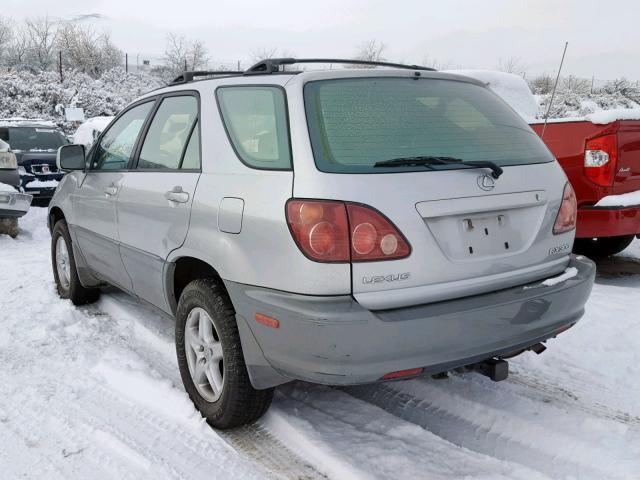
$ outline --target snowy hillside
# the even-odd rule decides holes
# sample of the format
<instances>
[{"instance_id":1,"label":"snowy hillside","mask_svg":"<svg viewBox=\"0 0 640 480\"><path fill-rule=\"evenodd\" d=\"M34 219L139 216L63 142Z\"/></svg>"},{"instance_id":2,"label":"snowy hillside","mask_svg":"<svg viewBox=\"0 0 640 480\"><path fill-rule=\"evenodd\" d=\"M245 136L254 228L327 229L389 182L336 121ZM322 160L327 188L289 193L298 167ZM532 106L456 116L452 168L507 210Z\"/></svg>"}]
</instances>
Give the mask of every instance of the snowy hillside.
<instances>
[{"instance_id":1,"label":"snowy hillside","mask_svg":"<svg viewBox=\"0 0 640 480\"><path fill-rule=\"evenodd\" d=\"M258 425L229 433L215 432L206 425L183 391L175 357L172 322L122 293L106 290L98 304L77 308L57 297L51 272L46 210L33 207L22 221L19 238L0 237L0 261L0 303L3 313L0 343L0 478L5 479L197 479L444 479L635 479L640 471L640 383L636 381L640 339L640 240L626 252L598 266L600 272L584 318L573 328L548 344L548 350L539 356L529 353L511 361L512 373L505 382L495 383L476 374L456 375L439 381L426 377L377 385L338 389L297 383L278 388L273 406Z\"/></svg>"}]
</instances>

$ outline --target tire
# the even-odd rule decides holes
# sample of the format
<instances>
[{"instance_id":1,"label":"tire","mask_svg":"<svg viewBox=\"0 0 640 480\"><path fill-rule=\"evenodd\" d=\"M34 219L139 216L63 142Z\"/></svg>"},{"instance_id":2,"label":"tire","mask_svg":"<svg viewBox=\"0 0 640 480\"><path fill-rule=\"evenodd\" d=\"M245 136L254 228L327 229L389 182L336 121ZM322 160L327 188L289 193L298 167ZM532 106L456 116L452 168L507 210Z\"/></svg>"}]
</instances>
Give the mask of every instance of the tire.
<instances>
[{"instance_id":1,"label":"tire","mask_svg":"<svg viewBox=\"0 0 640 480\"><path fill-rule=\"evenodd\" d=\"M18 229L18 218L0 218L0 234L6 234L15 239L18 235L19 230Z\"/></svg>"},{"instance_id":2,"label":"tire","mask_svg":"<svg viewBox=\"0 0 640 480\"><path fill-rule=\"evenodd\" d=\"M591 239L587 238L576 239L574 245L574 252L580 254L593 258L602 258L619 253L627 248L631 244L635 237L634 235L626 235L628 236L604 237Z\"/></svg>"},{"instance_id":3,"label":"tire","mask_svg":"<svg viewBox=\"0 0 640 480\"><path fill-rule=\"evenodd\" d=\"M266 412L272 401L274 389L256 390L251 384L245 363L233 306L225 290L214 278L204 278L193 281L186 286L180 297L176 314L176 330L175 335L177 358L181 376L186 390L193 403L212 427L219 429L228 429L254 422ZM185 338L189 340L189 346L185 343ZM212 385L218 385L217 391Z\"/></svg>"},{"instance_id":4,"label":"tire","mask_svg":"<svg viewBox=\"0 0 640 480\"><path fill-rule=\"evenodd\" d=\"M59 296L64 299L70 299L74 305L81 305L95 302L99 298L100 290L97 288L85 288L81 283L78 277L72 243L67 224L65 220L59 220L54 226L52 232L51 251L52 265L54 278ZM58 268L58 261L60 255L63 265ZM64 259L66 252L66 262Z\"/></svg>"}]
</instances>

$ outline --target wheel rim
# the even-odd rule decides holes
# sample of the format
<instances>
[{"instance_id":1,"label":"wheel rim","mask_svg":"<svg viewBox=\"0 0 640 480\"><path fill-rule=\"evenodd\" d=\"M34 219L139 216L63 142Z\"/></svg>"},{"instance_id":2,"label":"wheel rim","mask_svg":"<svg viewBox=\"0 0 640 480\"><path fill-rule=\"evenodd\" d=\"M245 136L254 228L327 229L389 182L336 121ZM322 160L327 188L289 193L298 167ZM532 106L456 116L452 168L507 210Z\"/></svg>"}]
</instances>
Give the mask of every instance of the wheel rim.
<instances>
[{"instance_id":1,"label":"wheel rim","mask_svg":"<svg viewBox=\"0 0 640 480\"><path fill-rule=\"evenodd\" d=\"M189 312L186 322L185 335L185 348L190 376L199 394L208 402L216 402L222 393L224 385L223 350L218 333L211 317L204 309L197 307Z\"/></svg>"},{"instance_id":2,"label":"wheel rim","mask_svg":"<svg viewBox=\"0 0 640 480\"><path fill-rule=\"evenodd\" d=\"M63 288L68 289L70 285L70 261L68 249L65 239L61 236L59 236L56 241L55 252L56 250L56 268L58 276L58 279Z\"/></svg>"}]
</instances>

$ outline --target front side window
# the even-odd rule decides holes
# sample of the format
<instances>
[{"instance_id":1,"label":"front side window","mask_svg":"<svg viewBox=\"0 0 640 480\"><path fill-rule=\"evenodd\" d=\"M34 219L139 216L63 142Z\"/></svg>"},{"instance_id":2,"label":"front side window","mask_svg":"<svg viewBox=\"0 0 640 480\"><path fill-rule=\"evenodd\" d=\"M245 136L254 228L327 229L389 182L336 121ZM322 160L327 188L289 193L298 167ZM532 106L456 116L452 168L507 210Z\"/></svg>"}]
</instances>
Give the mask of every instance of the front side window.
<instances>
[{"instance_id":1,"label":"front side window","mask_svg":"<svg viewBox=\"0 0 640 480\"><path fill-rule=\"evenodd\" d=\"M11 149L16 152L25 151L31 152L44 151L50 152L55 151L60 147L69 143L66 137L58 130L54 128L42 127L24 127L8 127L0 128L0 139L5 141L11 145Z\"/></svg>"},{"instance_id":2,"label":"front side window","mask_svg":"<svg viewBox=\"0 0 640 480\"><path fill-rule=\"evenodd\" d=\"M412 157L450 157L467 161L489 160L501 166L548 162L554 160L540 139L518 115L486 88L471 83L440 79L389 78L354 78L316 81L307 83L304 89L306 115L316 166L321 171L337 173L382 173L408 171L428 171L425 166L407 165L392 167L375 167L376 162ZM448 164L429 167L435 170L470 167Z\"/></svg>"},{"instance_id":3,"label":"front side window","mask_svg":"<svg viewBox=\"0 0 640 480\"><path fill-rule=\"evenodd\" d=\"M219 87L216 93L223 121L234 148L243 162L252 168L283 170L291 169L291 161L285 99L283 91L278 87L250 86L240 86L236 87Z\"/></svg>"},{"instance_id":4,"label":"front side window","mask_svg":"<svg viewBox=\"0 0 640 480\"><path fill-rule=\"evenodd\" d=\"M91 170L118 170L127 168L140 131L154 103L155 102L151 101L132 108L125 113L110 126L95 149L91 166Z\"/></svg>"},{"instance_id":5,"label":"front side window","mask_svg":"<svg viewBox=\"0 0 640 480\"><path fill-rule=\"evenodd\" d=\"M190 96L178 96L165 98L158 109L150 125L141 150L138 162L138 169L176 169L180 168L187 144L196 125L198 113L198 102L196 97ZM193 162L193 158L189 158L188 162Z\"/></svg>"}]
</instances>

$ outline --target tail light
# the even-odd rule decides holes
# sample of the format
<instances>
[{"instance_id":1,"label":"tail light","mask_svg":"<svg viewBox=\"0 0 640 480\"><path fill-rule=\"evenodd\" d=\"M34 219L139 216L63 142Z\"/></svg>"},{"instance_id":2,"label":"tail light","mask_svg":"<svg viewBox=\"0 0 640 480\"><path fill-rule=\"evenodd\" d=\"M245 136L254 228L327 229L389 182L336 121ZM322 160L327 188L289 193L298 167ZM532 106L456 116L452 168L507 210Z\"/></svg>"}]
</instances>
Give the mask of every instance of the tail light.
<instances>
[{"instance_id":1,"label":"tail light","mask_svg":"<svg viewBox=\"0 0 640 480\"><path fill-rule=\"evenodd\" d=\"M301 200L293 199L288 201L286 208L287 221L296 244L306 256L312 260L322 262L336 262L345 263L350 262L399 259L408 256L411 250L409 244L395 226L379 212L365 205L326 200Z\"/></svg>"},{"instance_id":2,"label":"tail light","mask_svg":"<svg viewBox=\"0 0 640 480\"><path fill-rule=\"evenodd\" d=\"M577 217L577 201L575 193L571 185L568 181L564 188L562 202L556 218L553 230L553 234L561 234L575 229Z\"/></svg>"},{"instance_id":3,"label":"tail light","mask_svg":"<svg viewBox=\"0 0 640 480\"><path fill-rule=\"evenodd\" d=\"M617 162L617 141L615 133L591 139L586 142L584 162L584 168L586 177L596 184L603 186L610 186L613 184Z\"/></svg>"}]
</instances>

